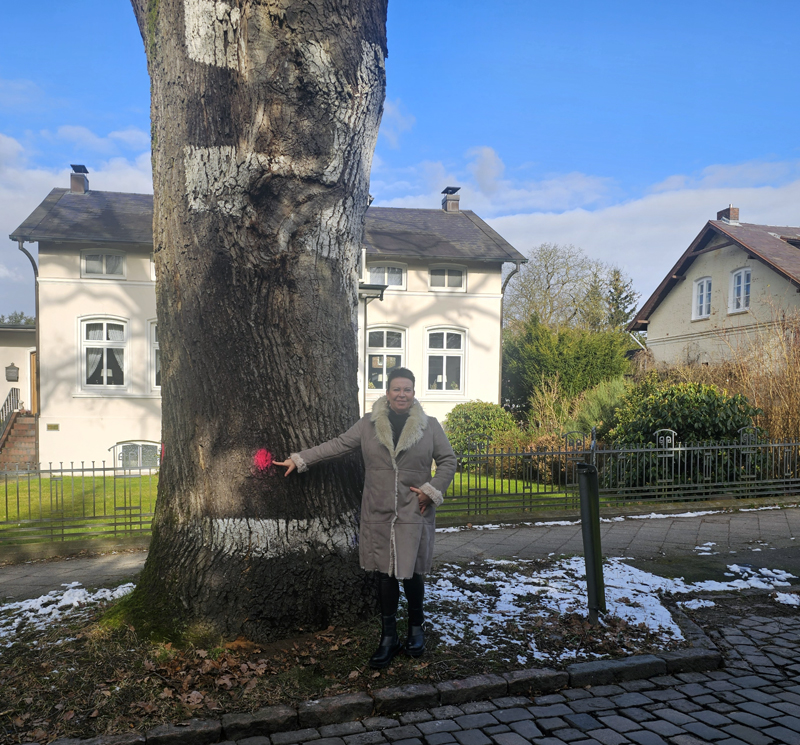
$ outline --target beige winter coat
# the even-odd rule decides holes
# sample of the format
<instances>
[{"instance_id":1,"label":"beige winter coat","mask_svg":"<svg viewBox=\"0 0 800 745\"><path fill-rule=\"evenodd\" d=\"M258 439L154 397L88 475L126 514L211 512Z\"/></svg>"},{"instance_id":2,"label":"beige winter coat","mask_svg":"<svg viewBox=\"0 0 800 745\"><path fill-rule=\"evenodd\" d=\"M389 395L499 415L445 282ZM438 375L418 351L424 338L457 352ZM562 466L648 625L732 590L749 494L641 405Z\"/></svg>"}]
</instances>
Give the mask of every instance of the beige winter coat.
<instances>
[{"instance_id":1,"label":"beige winter coat","mask_svg":"<svg viewBox=\"0 0 800 745\"><path fill-rule=\"evenodd\" d=\"M428 506L424 515L420 512L418 496L409 487L418 487L438 506L455 473L456 458L441 426L435 418L427 417L416 398L411 408L396 449L393 444L392 430L388 416L389 406L385 396L374 403L371 415L366 415L341 436L315 447L290 456L301 473L314 464L333 459L360 448L365 465L365 482L362 499L360 534L360 563L365 570L383 572L402 579L409 578L415 573L426 574L431 568L435 535L435 506ZM436 475L431 479L432 460L436 462Z\"/></svg>"}]
</instances>

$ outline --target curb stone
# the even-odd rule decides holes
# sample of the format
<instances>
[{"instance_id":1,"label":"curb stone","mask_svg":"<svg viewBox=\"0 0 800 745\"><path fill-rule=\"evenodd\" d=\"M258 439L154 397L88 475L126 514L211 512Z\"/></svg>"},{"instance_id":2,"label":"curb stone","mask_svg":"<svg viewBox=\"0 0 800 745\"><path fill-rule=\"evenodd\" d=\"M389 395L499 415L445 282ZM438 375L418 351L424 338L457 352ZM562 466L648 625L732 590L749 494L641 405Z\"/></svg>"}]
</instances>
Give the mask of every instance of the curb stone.
<instances>
[{"instance_id":1,"label":"curb stone","mask_svg":"<svg viewBox=\"0 0 800 745\"><path fill-rule=\"evenodd\" d=\"M307 701L293 707L284 704L262 708L254 713L230 713L217 720L192 719L185 723L161 725L145 732L96 737L88 739L60 738L49 745L213 745L234 745L230 742L284 732L291 741L290 731L301 729L317 732L313 728L361 719L368 732L397 726L398 722L385 715L491 699L537 693L552 693L564 688L605 685L669 674L716 670L722 665L722 655L706 634L677 607L670 607L673 617L692 647L653 655L635 655L619 660L605 660L575 663L563 671L546 668L533 668L508 672L501 675L489 674L442 682L435 685L416 684L378 689L370 693L353 693Z\"/></svg>"}]
</instances>

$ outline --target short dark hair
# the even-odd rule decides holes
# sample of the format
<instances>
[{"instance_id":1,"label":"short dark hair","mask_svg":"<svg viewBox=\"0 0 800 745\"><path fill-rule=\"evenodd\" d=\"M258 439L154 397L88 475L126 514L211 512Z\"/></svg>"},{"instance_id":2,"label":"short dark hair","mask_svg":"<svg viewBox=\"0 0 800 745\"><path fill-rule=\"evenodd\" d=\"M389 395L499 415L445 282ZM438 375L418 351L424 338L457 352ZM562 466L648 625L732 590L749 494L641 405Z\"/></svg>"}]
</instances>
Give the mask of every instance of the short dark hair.
<instances>
[{"instance_id":1,"label":"short dark hair","mask_svg":"<svg viewBox=\"0 0 800 745\"><path fill-rule=\"evenodd\" d=\"M388 373L387 380L387 388L395 378L401 378L410 379L415 388L415 376L409 369L402 367L395 367Z\"/></svg>"}]
</instances>

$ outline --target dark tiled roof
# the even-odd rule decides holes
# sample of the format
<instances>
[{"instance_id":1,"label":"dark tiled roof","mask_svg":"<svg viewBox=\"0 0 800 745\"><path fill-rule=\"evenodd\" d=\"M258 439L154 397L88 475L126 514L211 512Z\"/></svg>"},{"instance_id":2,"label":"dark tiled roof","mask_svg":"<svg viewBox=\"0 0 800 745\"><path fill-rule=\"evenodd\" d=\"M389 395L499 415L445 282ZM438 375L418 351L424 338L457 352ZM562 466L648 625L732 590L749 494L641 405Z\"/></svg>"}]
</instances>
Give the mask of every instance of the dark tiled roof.
<instances>
[{"instance_id":1,"label":"dark tiled roof","mask_svg":"<svg viewBox=\"0 0 800 745\"><path fill-rule=\"evenodd\" d=\"M440 209L415 209L372 207L367 211L364 240L368 255L378 255L386 257L411 258L415 257L485 261L527 261L520 253L473 212L468 210L455 213L447 213Z\"/></svg>"},{"instance_id":2,"label":"dark tiled roof","mask_svg":"<svg viewBox=\"0 0 800 745\"><path fill-rule=\"evenodd\" d=\"M421 257L447 260L506 261L527 261L523 256L473 212L447 213L439 209L408 209L372 207L367 211L364 243L369 255L403 258ZM32 214L10 236L12 240L39 241L43 240L152 243L153 195L90 191L86 194L73 194L67 189L54 189Z\"/></svg>"},{"instance_id":3,"label":"dark tiled roof","mask_svg":"<svg viewBox=\"0 0 800 745\"><path fill-rule=\"evenodd\" d=\"M22 240L34 242L52 240L139 243L152 244L153 195L114 192L90 191L85 194L71 193L69 189L56 188L10 236L12 240Z\"/></svg>"},{"instance_id":4,"label":"dark tiled roof","mask_svg":"<svg viewBox=\"0 0 800 745\"><path fill-rule=\"evenodd\" d=\"M641 330L646 328L650 316L671 290L677 282L681 281L692 262L710 243L717 235L728 239L714 248L721 248L731 245L737 246L748 253L748 255L760 261L800 288L800 245L792 245L787 239L800 242L800 227L759 225L745 223L733 224L720 220L709 221L648 300L647 300L629 326L629 330Z\"/></svg>"}]
</instances>

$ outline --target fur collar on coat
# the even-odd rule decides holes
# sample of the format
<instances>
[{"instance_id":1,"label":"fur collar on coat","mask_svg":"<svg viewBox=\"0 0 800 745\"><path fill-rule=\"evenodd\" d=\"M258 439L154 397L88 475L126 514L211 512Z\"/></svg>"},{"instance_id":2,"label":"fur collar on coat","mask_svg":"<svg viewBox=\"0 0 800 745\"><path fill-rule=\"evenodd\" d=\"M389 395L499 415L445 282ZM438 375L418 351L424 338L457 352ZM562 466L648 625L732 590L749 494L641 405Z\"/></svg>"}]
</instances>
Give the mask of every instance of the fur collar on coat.
<instances>
[{"instance_id":1,"label":"fur collar on coat","mask_svg":"<svg viewBox=\"0 0 800 745\"><path fill-rule=\"evenodd\" d=\"M393 438L392 429L388 414L390 409L387 397L384 396L374 402L370 419L374 424L378 441L388 449L394 463L396 456L402 451L409 450L422 439L423 433L427 426L428 418L416 397L409 411L408 417L395 449Z\"/></svg>"}]
</instances>

